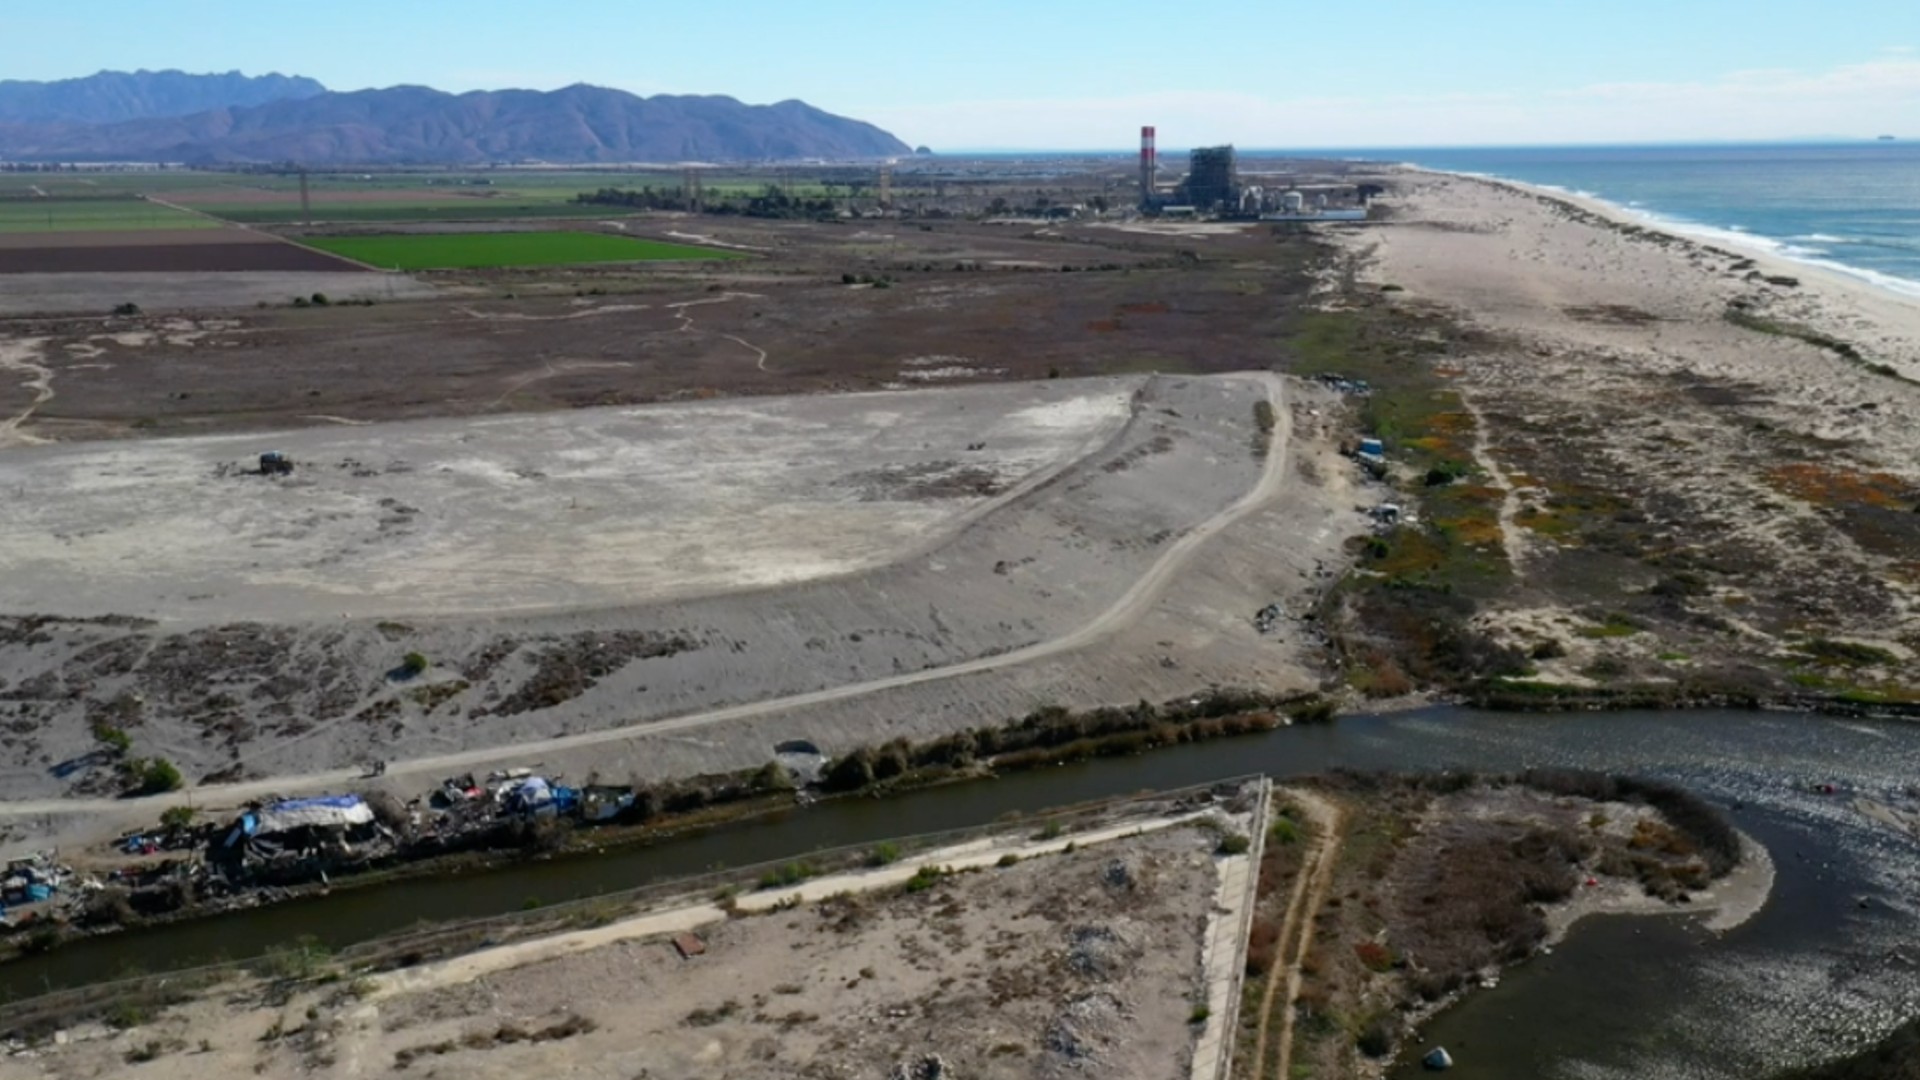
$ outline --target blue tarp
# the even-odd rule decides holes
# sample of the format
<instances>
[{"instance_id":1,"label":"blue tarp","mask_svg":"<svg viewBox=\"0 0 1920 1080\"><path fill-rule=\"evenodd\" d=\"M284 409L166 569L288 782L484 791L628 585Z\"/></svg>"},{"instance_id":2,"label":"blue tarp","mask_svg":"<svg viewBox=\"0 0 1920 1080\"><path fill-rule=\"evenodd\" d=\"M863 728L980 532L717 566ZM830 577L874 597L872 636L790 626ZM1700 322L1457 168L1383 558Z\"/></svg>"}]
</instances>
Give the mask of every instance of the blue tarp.
<instances>
[{"instance_id":1,"label":"blue tarp","mask_svg":"<svg viewBox=\"0 0 1920 1080\"><path fill-rule=\"evenodd\" d=\"M326 808L340 810L351 810L363 804L363 800L359 795L344 795L322 796L278 801L266 808L270 812L293 812L317 808Z\"/></svg>"},{"instance_id":2,"label":"blue tarp","mask_svg":"<svg viewBox=\"0 0 1920 1080\"><path fill-rule=\"evenodd\" d=\"M275 803L261 809L258 813L242 816L241 826L250 835L261 833L270 834L305 827L327 827L340 828L370 823L374 817L371 809L359 795L337 795L288 800ZM250 818L254 825L248 827Z\"/></svg>"}]
</instances>

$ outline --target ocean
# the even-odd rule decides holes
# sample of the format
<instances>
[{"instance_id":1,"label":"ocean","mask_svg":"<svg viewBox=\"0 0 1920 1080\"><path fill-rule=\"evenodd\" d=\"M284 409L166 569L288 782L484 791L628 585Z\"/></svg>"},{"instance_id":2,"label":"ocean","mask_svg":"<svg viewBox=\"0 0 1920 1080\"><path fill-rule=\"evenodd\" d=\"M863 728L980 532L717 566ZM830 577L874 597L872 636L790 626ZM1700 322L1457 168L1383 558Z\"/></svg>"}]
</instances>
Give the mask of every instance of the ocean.
<instances>
[{"instance_id":1,"label":"ocean","mask_svg":"<svg viewBox=\"0 0 1920 1080\"><path fill-rule=\"evenodd\" d=\"M1920 142L1501 149L1374 149L1324 155L1409 163L1434 169L1499 177L1602 199L1669 229L1840 271L1893 291L1920 297Z\"/></svg>"}]
</instances>

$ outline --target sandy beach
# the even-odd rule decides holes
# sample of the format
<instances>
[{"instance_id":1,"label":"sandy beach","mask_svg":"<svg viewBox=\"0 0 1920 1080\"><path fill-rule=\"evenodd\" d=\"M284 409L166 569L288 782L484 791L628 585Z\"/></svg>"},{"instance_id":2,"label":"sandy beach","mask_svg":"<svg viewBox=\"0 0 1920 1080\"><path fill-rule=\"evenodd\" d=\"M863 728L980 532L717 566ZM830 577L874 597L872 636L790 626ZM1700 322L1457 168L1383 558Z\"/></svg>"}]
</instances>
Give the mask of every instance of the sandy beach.
<instances>
[{"instance_id":1,"label":"sandy beach","mask_svg":"<svg viewBox=\"0 0 1920 1080\"><path fill-rule=\"evenodd\" d=\"M1588 685L1597 659L1646 679L1680 678L1705 655L1765 659L1811 639L1865 643L1881 667L1846 684L1905 694L1920 641L1919 514L1920 490L1920 303L1841 274L1660 231L1609 205L1499 181L1406 169L1394 174L1380 225L1339 234L1349 279L1407 313L1428 312L1467 325L1478 339L1435 363L1480 430L1474 465L1499 508L1500 534L1519 586L1476 620L1494 637L1523 647L1550 637L1564 643L1564 655L1540 657L1540 679ZM1590 625L1609 596L1640 597L1679 573L1675 632L1622 621L1616 634Z\"/></svg>"}]
</instances>

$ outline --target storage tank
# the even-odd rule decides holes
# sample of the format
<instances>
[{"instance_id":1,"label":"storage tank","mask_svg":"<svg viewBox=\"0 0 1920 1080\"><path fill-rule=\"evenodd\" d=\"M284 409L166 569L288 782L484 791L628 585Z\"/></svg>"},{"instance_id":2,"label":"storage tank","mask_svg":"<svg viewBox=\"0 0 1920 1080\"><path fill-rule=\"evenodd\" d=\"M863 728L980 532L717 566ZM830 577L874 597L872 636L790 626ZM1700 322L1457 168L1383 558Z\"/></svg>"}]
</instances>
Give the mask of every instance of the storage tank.
<instances>
[{"instance_id":1,"label":"storage tank","mask_svg":"<svg viewBox=\"0 0 1920 1080\"><path fill-rule=\"evenodd\" d=\"M1304 207L1304 196L1299 191L1287 191L1282 198L1282 207L1285 213L1292 214L1298 214L1302 212Z\"/></svg>"}]
</instances>

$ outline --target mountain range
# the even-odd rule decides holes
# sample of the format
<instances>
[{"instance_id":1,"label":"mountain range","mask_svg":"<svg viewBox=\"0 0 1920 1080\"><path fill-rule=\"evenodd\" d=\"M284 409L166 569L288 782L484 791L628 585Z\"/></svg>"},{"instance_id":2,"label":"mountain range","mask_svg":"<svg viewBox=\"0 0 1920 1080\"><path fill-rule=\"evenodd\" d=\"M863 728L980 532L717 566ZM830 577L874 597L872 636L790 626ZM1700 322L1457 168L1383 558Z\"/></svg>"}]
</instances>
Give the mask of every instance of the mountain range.
<instances>
[{"instance_id":1,"label":"mountain range","mask_svg":"<svg viewBox=\"0 0 1920 1080\"><path fill-rule=\"evenodd\" d=\"M871 124L828 113L796 100L752 106L726 96L638 96L617 90L580 84L553 91L507 90L453 94L415 85L337 93L299 77L104 72L91 77L52 83L0 82L0 159L31 162L166 161L205 165L290 162L314 166L417 164L462 165L515 161L590 163L876 158L910 153L908 145Z\"/></svg>"},{"instance_id":2,"label":"mountain range","mask_svg":"<svg viewBox=\"0 0 1920 1080\"><path fill-rule=\"evenodd\" d=\"M91 76L47 82L0 80L0 124L57 125L64 124L95 125L158 117L184 116L213 109L259 105L281 100L312 97L327 90L322 84L310 78L272 74L252 78L237 71L220 74L190 74L175 70L140 72L103 71Z\"/></svg>"}]
</instances>

